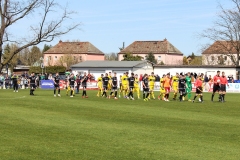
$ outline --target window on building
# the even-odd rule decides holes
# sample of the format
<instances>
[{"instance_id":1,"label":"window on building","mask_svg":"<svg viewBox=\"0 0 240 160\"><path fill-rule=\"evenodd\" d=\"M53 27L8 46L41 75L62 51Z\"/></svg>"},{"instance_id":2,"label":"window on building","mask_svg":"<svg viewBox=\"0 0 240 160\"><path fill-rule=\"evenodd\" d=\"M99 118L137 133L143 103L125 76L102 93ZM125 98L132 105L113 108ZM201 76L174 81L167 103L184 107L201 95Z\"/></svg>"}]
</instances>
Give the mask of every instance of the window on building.
<instances>
[{"instance_id":1,"label":"window on building","mask_svg":"<svg viewBox=\"0 0 240 160\"><path fill-rule=\"evenodd\" d=\"M214 56L211 56L211 60L214 61Z\"/></svg>"},{"instance_id":2,"label":"window on building","mask_svg":"<svg viewBox=\"0 0 240 160\"><path fill-rule=\"evenodd\" d=\"M57 56L55 56L55 59L57 59Z\"/></svg>"},{"instance_id":3,"label":"window on building","mask_svg":"<svg viewBox=\"0 0 240 160\"><path fill-rule=\"evenodd\" d=\"M76 60L76 57L74 55L73 59Z\"/></svg>"},{"instance_id":4,"label":"window on building","mask_svg":"<svg viewBox=\"0 0 240 160\"><path fill-rule=\"evenodd\" d=\"M161 61L161 56L158 56L158 61Z\"/></svg>"},{"instance_id":5,"label":"window on building","mask_svg":"<svg viewBox=\"0 0 240 160\"><path fill-rule=\"evenodd\" d=\"M224 60L227 60L227 56L226 57L225 55Z\"/></svg>"},{"instance_id":6,"label":"window on building","mask_svg":"<svg viewBox=\"0 0 240 160\"><path fill-rule=\"evenodd\" d=\"M82 60L82 56L81 55L79 59L80 59L81 62Z\"/></svg>"},{"instance_id":7,"label":"window on building","mask_svg":"<svg viewBox=\"0 0 240 160\"><path fill-rule=\"evenodd\" d=\"M51 56L49 56L48 59L51 60Z\"/></svg>"}]
</instances>

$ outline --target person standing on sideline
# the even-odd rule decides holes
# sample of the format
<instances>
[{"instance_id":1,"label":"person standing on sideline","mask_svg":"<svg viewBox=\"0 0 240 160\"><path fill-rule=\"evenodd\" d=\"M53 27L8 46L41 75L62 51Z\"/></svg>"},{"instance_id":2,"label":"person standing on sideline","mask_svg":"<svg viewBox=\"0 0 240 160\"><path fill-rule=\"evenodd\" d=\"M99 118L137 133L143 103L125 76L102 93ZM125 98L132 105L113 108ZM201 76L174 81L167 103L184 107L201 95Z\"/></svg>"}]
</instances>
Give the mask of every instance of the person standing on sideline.
<instances>
[{"instance_id":1,"label":"person standing on sideline","mask_svg":"<svg viewBox=\"0 0 240 160\"><path fill-rule=\"evenodd\" d=\"M226 75L225 77L225 72L222 72L222 76L220 78L220 88L219 95L220 93L221 102L225 102L226 89L226 85L229 87L228 81Z\"/></svg>"},{"instance_id":2,"label":"person standing on sideline","mask_svg":"<svg viewBox=\"0 0 240 160\"><path fill-rule=\"evenodd\" d=\"M213 83L213 91L211 99L212 102L214 97L214 96L217 91L219 94L220 88L220 71L217 71L217 75L214 76L213 81L214 85ZM219 102L220 100L220 94L219 96Z\"/></svg>"},{"instance_id":3,"label":"person standing on sideline","mask_svg":"<svg viewBox=\"0 0 240 160\"><path fill-rule=\"evenodd\" d=\"M36 81L37 77L36 77L34 72L32 72L31 75L31 77L30 75L28 82L29 80L30 90L30 95L32 95L33 97L34 93L34 92L36 88Z\"/></svg>"},{"instance_id":4,"label":"person standing on sideline","mask_svg":"<svg viewBox=\"0 0 240 160\"><path fill-rule=\"evenodd\" d=\"M82 87L83 89L82 98L88 98L86 90L87 89L87 85L88 77L85 71L84 74L84 75L81 81Z\"/></svg>"},{"instance_id":5,"label":"person standing on sideline","mask_svg":"<svg viewBox=\"0 0 240 160\"><path fill-rule=\"evenodd\" d=\"M54 83L54 97L56 97L56 90L58 90L58 96L61 97L60 92L60 84L59 86L60 81L60 77L58 71L53 79Z\"/></svg>"},{"instance_id":6,"label":"person standing on sideline","mask_svg":"<svg viewBox=\"0 0 240 160\"><path fill-rule=\"evenodd\" d=\"M18 92L18 76L14 73L12 77L10 78L12 79L14 92Z\"/></svg>"},{"instance_id":7,"label":"person standing on sideline","mask_svg":"<svg viewBox=\"0 0 240 160\"><path fill-rule=\"evenodd\" d=\"M196 88L196 93L192 102L194 103L197 96L200 96L201 102L202 103L203 103L203 99L202 90L203 89L202 85L203 83L202 78L200 75L196 80L195 84Z\"/></svg>"}]
</instances>

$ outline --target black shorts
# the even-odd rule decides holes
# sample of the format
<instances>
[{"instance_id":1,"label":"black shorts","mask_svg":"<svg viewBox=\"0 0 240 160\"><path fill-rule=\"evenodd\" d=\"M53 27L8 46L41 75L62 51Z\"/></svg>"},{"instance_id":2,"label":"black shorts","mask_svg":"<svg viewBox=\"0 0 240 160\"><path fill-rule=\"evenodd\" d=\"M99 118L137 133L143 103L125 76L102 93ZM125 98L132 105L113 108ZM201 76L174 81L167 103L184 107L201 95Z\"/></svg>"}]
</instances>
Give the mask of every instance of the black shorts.
<instances>
[{"instance_id":1,"label":"black shorts","mask_svg":"<svg viewBox=\"0 0 240 160\"><path fill-rule=\"evenodd\" d=\"M218 84L214 84L213 86L213 90L214 94L216 91L220 91L220 85Z\"/></svg>"},{"instance_id":2,"label":"black shorts","mask_svg":"<svg viewBox=\"0 0 240 160\"><path fill-rule=\"evenodd\" d=\"M143 88L143 90L145 93L149 92L149 88Z\"/></svg>"},{"instance_id":3,"label":"black shorts","mask_svg":"<svg viewBox=\"0 0 240 160\"><path fill-rule=\"evenodd\" d=\"M55 89L56 88L59 88L59 84L54 84Z\"/></svg>"},{"instance_id":4,"label":"black shorts","mask_svg":"<svg viewBox=\"0 0 240 160\"><path fill-rule=\"evenodd\" d=\"M196 90L196 94L202 94L202 87L197 87Z\"/></svg>"},{"instance_id":5,"label":"black shorts","mask_svg":"<svg viewBox=\"0 0 240 160\"><path fill-rule=\"evenodd\" d=\"M36 85L34 84L30 84L30 89L36 89Z\"/></svg>"},{"instance_id":6,"label":"black shorts","mask_svg":"<svg viewBox=\"0 0 240 160\"><path fill-rule=\"evenodd\" d=\"M133 91L134 87L133 86L129 86L129 91Z\"/></svg>"},{"instance_id":7,"label":"black shorts","mask_svg":"<svg viewBox=\"0 0 240 160\"><path fill-rule=\"evenodd\" d=\"M117 90L117 86L115 86L111 88L113 89L111 90Z\"/></svg>"},{"instance_id":8,"label":"black shorts","mask_svg":"<svg viewBox=\"0 0 240 160\"><path fill-rule=\"evenodd\" d=\"M180 94L184 95L186 93L186 89L184 88L180 88L179 91Z\"/></svg>"},{"instance_id":9,"label":"black shorts","mask_svg":"<svg viewBox=\"0 0 240 160\"><path fill-rule=\"evenodd\" d=\"M107 85L103 85L103 89L104 91L108 90L108 86Z\"/></svg>"},{"instance_id":10,"label":"black shorts","mask_svg":"<svg viewBox=\"0 0 240 160\"><path fill-rule=\"evenodd\" d=\"M221 84L220 89L221 92L226 92L226 84Z\"/></svg>"},{"instance_id":11,"label":"black shorts","mask_svg":"<svg viewBox=\"0 0 240 160\"><path fill-rule=\"evenodd\" d=\"M82 87L86 89L87 88L87 84L86 83L82 83Z\"/></svg>"}]
</instances>

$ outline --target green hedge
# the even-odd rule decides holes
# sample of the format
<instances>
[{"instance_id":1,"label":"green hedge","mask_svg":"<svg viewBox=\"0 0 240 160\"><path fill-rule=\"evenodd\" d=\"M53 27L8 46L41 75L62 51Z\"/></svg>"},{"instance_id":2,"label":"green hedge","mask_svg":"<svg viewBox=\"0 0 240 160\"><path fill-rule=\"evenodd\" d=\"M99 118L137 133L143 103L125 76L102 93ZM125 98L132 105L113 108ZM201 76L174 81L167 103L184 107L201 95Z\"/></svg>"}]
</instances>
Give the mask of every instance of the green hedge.
<instances>
[{"instance_id":1,"label":"green hedge","mask_svg":"<svg viewBox=\"0 0 240 160\"><path fill-rule=\"evenodd\" d=\"M43 69L43 73L45 73L45 69L47 73L52 73L61 72L65 72L66 70L67 69L63 66L48 66ZM33 73L31 72L38 73L42 73L42 69L39 65L39 67L30 67L29 69L29 73Z\"/></svg>"}]
</instances>

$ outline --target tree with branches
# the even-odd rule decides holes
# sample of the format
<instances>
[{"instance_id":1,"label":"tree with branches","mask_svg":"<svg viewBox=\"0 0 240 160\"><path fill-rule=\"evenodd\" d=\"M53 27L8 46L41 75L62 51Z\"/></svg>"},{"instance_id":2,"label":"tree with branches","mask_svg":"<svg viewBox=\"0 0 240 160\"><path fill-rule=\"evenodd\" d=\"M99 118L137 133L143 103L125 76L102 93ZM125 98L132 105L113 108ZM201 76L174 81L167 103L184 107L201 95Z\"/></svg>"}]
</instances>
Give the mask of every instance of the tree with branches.
<instances>
[{"instance_id":1,"label":"tree with branches","mask_svg":"<svg viewBox=\"0 0 240 160\"><path fill-rule=\"evenodd\" d=\"M217 19L214 23L212 27L207 29L202 32L204 33L199 34L201 38L206 38L213 42L214 42L214 44L210 46L209 44L205 45L204 46L204 50L203 55L205 55L206 53L205 59L209 57L213 59L212 56L217 54L219 55L226 56L235 66L239 66L240 43L240 0L228 0L232 3L233 7L231 8L226 8L221 4L219 4L220 11L217 15ZM216 62L223 64L222 60ZM218 57L219 60L219 56Z\"/></svg>"},{"instance_id":2,"label":"tree with branches","mask_svg":"<svg viewBox=\"0 0 240 160\"><path fill-rule=\"evenodd\" d=\"M75 23L69 24L69 20L71 19L71 15L76 13L72 11L69 11L67 7L63 7L58 3L53 0L0 0L0 16L1 20L0 27L0 61L4 53L3 50L4 44L12 42L18 44L18 48L12 52L12 54L7 61L1 61L0 66L0 72L4 66L18 53L28 47L37 45L43 42L51 42L55 38L68 33L73 30L78 29L81 23ZM21 21L21 20L29 18L31 16L35 18L33 19L38 20L37 24L29 25L29 30L25 31L28 33L28 37L21 38L17 38L17 36L12 35L11 31L12 27L18 25ZM53 19L50 16L57 13L59 15ZM64 23L67 22L67 25Z\"/></svg>"}]
</instances>

